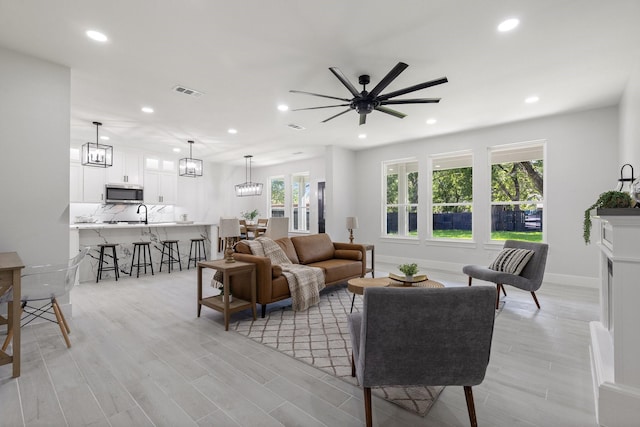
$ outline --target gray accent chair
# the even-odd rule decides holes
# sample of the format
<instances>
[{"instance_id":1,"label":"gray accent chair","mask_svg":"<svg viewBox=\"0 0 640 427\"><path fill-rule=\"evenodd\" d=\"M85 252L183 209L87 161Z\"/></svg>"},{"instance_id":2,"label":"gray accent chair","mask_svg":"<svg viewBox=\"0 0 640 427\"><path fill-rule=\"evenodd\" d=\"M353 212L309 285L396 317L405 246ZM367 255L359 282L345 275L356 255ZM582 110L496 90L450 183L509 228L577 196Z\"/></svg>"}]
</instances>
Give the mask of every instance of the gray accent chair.
<instances>
[{"instance_id":1,"label":"gray accent chair","mask_svg":"<svg viewBox=\"0 0 640 427\"><path fill-rule=\"evenodd\" d=\"M496 308L498 308L501 289L506 297L506 292L503 285L510 285L523 290L530 292L538 309L541 308L535 293L542 285L548 250L548 244L522 241L506 240L503 248L511 248L526 249L534 251L534 255L529 261L519 276L507 273L496 271L483 266L473 265L467 265L463 267L463 273L468 275L468 285L471 286L472 282L472 278L492 282L496 284Z\"/></svg>"},{"instance_id":2,"label":"gray accent chair","mask_svg":"<svg viewBox=\"0 0 640 427\"><path fill-rule=\"evenodd\" d=\"M472 391L471 387L483 381L489 360L495 314L494 305L494 291L492 287L481 287L433 288L369 288L364 292L363 312L347 315L352 345L352 376L356 376L364 391L366 426L372 426L371 387L386 386L429 386L462 385L464 389L471 426L477 425Z\"/></svg>"}]
</instances>

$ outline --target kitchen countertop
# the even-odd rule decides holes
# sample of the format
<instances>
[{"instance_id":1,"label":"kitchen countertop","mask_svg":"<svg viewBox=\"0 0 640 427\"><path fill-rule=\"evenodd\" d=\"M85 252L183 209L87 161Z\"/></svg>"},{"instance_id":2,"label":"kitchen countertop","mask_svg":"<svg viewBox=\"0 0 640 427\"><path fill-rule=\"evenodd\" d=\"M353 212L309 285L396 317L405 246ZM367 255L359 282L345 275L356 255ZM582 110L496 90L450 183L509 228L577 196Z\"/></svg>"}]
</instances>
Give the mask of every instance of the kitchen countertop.
<instances>
[{"instance_id":1,"label":"kitchen countertop","mask_svg":"<svg viewBox=\"0 0 640 427\"><path fill-rule=\"evenodd\" d=\"M146 224L142 223L130 223L126 222L112 223L77 223L69 225L71 229L118 229L137 228L160 227L175 227L198 226L211 226L216 224L188 221L185 222L179 221L174 222L158 222Z\"/></svg>"}]
</instances>

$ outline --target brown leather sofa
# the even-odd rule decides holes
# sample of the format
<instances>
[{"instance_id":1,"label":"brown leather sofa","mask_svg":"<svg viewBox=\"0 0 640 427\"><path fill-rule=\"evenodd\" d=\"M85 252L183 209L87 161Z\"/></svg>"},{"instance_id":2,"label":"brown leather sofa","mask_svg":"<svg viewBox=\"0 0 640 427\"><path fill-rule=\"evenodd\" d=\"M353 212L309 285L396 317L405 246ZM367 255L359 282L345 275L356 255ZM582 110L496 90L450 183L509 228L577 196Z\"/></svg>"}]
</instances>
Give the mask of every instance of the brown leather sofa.
<instances>
[{"instance_id":1,"label":"brown leather sofa","mask_svg":"<svg viewBox=\"0 0 640 427\"><path fill-rule=\"evenodd\" d=\"M343 283L351 278L364 277L366 270L366 250L364 245L333 242L326 233L283 238L274 240L284 251L291 262L320 268L323 270L327 286ZM235 252L232 257L239 261L256 263L257 301L262 307L262 317L266 316L266 308L267 304L286 299L291 297L288 284L280 266L272 265L269 258L252 255L250 249L246 244L239 242L235 247ZM233 279L231 283L234 295L242 299L250 300L250 291L247 286L234 286ZM246 283L246 278L235 276L240 280Z\"/></svg>"}]
</instances>

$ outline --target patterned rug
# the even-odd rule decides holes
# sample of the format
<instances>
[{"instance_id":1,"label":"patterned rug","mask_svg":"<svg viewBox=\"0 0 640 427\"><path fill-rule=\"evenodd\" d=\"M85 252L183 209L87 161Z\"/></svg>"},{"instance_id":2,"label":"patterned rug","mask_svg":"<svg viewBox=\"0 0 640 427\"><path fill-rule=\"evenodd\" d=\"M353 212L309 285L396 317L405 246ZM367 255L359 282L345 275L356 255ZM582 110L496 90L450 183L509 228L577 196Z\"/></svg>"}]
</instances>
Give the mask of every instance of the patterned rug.
<instances>
[{"instance_id":1,"label":"patterned rug","mask_svg":"<svg viewBox=\"0 0 640 427\"><path fill-rule=\"evenodd\" d=\"M344 286L333 286L321 292L321 303L306 311L294 312L290 306L268 312L265 318L241 320L229 327L238 333L327 372L352 384L358 385L356 379L351 376L351 367L350 363L351 347L346 317L350 311L352 295ZM444 388L438 385L437 387L384 387L373 389L373 393L408 410L425 416ZM356 297L353 312L359 312L362 308L362 297Z\"/></svg>"}]
</instances>

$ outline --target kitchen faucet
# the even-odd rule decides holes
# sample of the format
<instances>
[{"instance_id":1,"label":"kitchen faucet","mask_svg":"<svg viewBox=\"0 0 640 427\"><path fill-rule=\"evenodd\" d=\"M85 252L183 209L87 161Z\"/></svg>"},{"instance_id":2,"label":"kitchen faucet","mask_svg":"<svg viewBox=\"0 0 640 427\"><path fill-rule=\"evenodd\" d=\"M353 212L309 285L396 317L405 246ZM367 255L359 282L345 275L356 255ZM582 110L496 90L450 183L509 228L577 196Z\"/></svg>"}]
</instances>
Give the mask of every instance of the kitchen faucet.
<instances>
[{"instance_id":1,"label":"kitchen faucet","mask_svg":"<svg viewBox=\"0 0 640 427\"><path fill-rule=\"evenodd\" d=\"M139 204L137 210L137 214L141 213L140 212L140 208L143 207L145 208L145 215L144 224L148 224L148 213L147 206L143 204Z\"/></svg>"}]
</instances>

